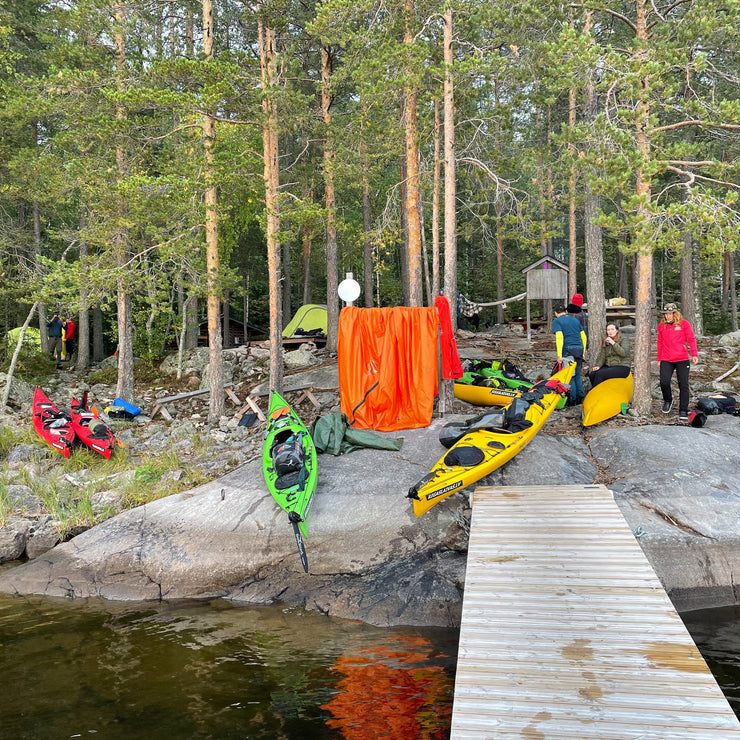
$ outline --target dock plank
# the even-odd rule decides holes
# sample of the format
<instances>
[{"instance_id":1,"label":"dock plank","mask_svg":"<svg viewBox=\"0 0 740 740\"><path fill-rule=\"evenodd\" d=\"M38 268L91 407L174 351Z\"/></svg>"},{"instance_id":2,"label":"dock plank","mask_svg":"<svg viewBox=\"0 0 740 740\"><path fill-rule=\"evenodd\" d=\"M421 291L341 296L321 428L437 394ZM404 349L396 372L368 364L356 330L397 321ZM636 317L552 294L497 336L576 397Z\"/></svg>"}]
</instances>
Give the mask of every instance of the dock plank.
<instances>
[{"instance_id":1,"label":"dock plank","mask_svg":"<svg viewBox=\"0 0 740 740\"><path fill-rule=\"evenodd\" d=\"M603 485L586 486L477 488L474 495L451 733L452 740L489 740L493 738L536 738L540 740L674 740L740 740L740 725L609 492Z\"/></svg>"}]
</instances>

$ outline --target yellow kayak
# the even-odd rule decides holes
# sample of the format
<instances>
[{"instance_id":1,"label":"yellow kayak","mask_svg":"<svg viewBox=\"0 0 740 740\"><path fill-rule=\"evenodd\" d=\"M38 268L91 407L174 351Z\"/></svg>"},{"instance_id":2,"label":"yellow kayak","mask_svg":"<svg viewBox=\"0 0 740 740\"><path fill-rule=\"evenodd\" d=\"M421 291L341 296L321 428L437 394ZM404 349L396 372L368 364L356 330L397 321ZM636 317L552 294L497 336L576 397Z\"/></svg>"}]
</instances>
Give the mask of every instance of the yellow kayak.
<instances>
[{"instance_id":1,"label":"yellow kayak","mask_svg":"<svg viewBox=\"0 0 740 740\"><path fill-rule=\"evenodd\" d=\"M512 400L521 396L521 392L505 388L496 388L459 383L454 383L454 396L459 399L474 405L487 406L504 406L509 404Z\"/></svg>"},{"instance_id":2,"label":"yellow kayak","mask_svg":"<svg viewBox=\"0 0 740 740\"><path fill-rule=\"evenodd\" d=\"M564 394L575 370L574 362L552 376L547 383L538 384L522 396L522 401L531 401L523 414L524 424L518 424L520 431L501 429L494 431L487 429L476 429L462 436L435 465L430 473L409 489L408 497L412 499L415 516L420 516L450 495L465 488L503 465L521 451L534 437L554 410ZM515 401L510 408L521 406L521 401ZM528 426L521 429L528 422Z\"/></svg>"},{"instance_id":3,"label":"yellow kayak","mask_svg":"<svg viewBox=\"0 0 740 740\"><path fill-rule=\"evenodd\" d=\"M584 399L582 407L582 426L589 426L594 425L613 417L622 412L623 405L629 404L633 395L633 377L631 373L625 378L612 378L603 381L590 390Z\"/></svg>"}]
</instances>

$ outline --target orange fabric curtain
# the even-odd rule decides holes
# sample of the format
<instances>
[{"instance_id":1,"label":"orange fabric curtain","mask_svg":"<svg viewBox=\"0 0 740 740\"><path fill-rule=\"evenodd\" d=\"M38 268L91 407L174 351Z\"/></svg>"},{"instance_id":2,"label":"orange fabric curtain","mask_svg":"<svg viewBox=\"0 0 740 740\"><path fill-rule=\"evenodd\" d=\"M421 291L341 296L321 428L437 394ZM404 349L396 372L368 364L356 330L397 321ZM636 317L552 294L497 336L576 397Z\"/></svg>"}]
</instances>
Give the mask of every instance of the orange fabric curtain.
<instances>
[{"instance_id":1,"label":"orange fabric curtain","mask_svg":"<svg viewBox=\"0 0 740 740\"><path fill-rule=\"evenodd\" d=\"M439 318L435 308L415 308L403 307L370 309L348 306L341 311L339 324L338 357L341 409L353 427L390 431L428 426L431 421L438 376L437 352Z\"/></svg>"}]
</instances>

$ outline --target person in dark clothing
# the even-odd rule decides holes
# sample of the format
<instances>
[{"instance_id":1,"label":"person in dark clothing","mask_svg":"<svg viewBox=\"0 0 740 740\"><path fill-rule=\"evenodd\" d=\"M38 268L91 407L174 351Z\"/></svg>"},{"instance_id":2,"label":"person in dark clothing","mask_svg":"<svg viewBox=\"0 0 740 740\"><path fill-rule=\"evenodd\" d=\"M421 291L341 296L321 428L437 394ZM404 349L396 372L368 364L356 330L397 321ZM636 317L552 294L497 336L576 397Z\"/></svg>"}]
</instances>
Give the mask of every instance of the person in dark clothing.
<instances>
[{"instance_id":1,"label":"person in dark clothing","mask_svg":"<svg viewBox=\"0 0 740 740\"><path fill-rule=\"evenodd\" d=\"M61 368L62 338L63 324L58 314L56 312L47 324L48 335L49 337L52 356L56 361L58 369Z\"/></svg>"},{"instance_id":2,"label":"person in dark clothing","mask_svg":"<svg viewBox=\"0 0 740 740\"><path fill-rule=\"evenodd\" d=\"M584 396L581 374L586 344L586 336L580 323L573 315L567 313L565 307L562 303L553 307L556 317L553 321L552 328L555 334L557 357L558 363L562 364L564 354L575 357L576 363L576 369L571 384L570 398L571 404L577 404L581 402Z\"/></svg>"},{"instance_id":3,"label":"person in dark clothing","mask_svg":"<svg viewBox=\"0 0 740 740\"><path fill-rule=\"evenodd\" d=\"M67 319L63 319L65 351L65 361L70 362L74 348L76 336L76 325L72 318Z\"/></svg>"}]
</instances>

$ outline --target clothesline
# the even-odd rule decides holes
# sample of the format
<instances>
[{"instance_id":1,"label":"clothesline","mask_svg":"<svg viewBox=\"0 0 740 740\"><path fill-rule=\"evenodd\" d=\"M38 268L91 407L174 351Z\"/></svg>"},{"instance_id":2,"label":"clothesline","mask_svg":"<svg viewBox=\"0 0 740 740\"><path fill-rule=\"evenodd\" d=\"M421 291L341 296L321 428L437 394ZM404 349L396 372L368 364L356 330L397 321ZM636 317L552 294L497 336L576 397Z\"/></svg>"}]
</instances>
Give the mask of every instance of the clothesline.
<instances>
[{"instance_id":1,"label":"clothesline","mask_svg":"<svg viewBox=\"0 0 740 740\"><path fill-rule=\"evenodd\" d=\"M458 313L465 317L471 317L479 313L482 308L503 305L517 301L522 300L526 297L527 293L525 292L506 299L493 302L488 302L480 303L471 301L461 294L459 294L458 301Z\"/></svg>"},{"instance_id":2,"label":"clothesline","mask_svg":"<svg viewBox=\"0 0 740 740\"><path fill-rule=\"evenodd\" d=\"M489 307L508 304L508 303L517 301L522 300L526 297L527 293L525 292L515 296L505 299L493 302L478 303L479 306L484 307Z\"/></svg>"}]
</instances>

